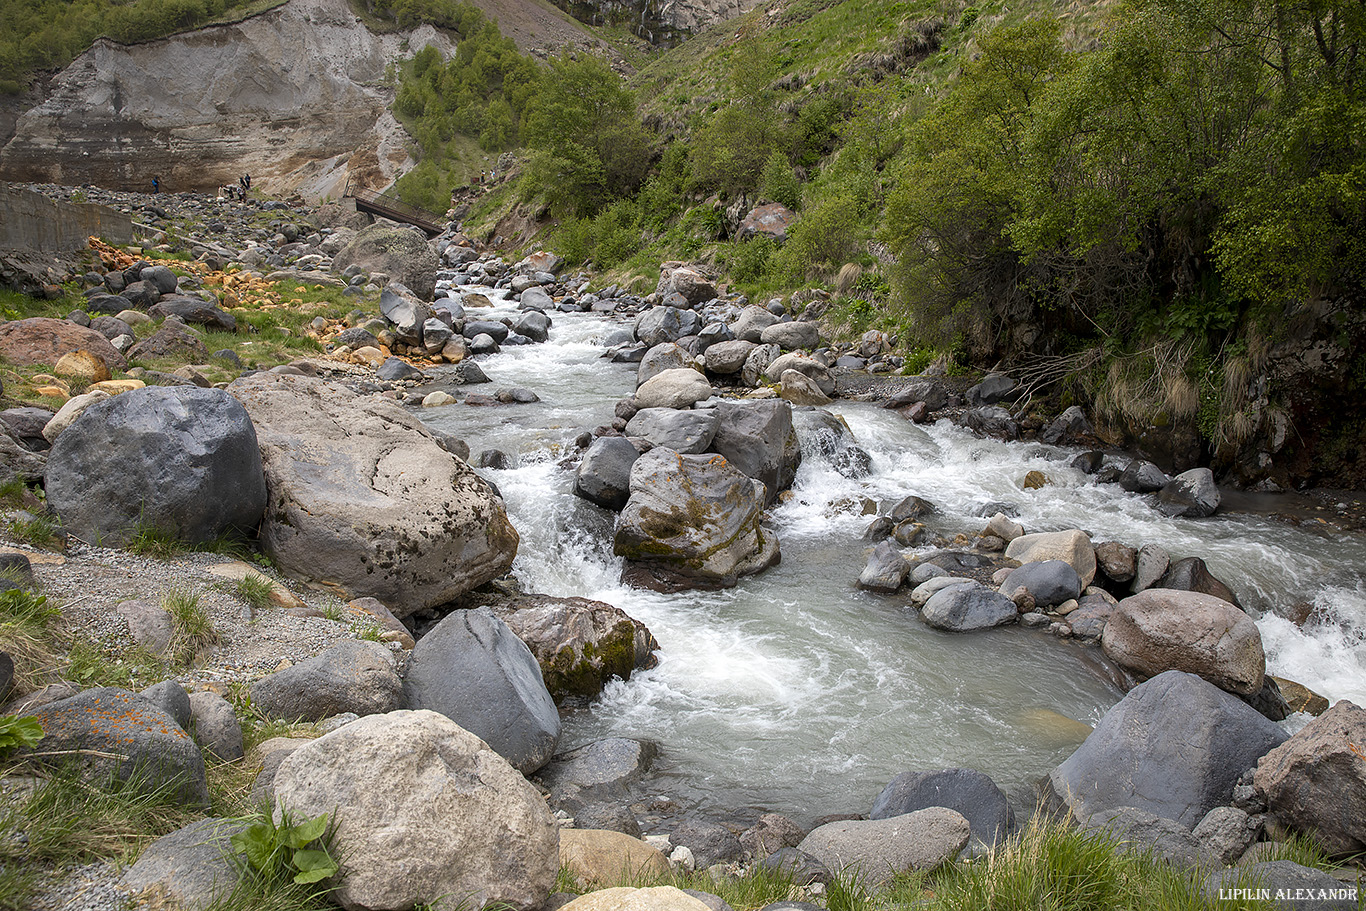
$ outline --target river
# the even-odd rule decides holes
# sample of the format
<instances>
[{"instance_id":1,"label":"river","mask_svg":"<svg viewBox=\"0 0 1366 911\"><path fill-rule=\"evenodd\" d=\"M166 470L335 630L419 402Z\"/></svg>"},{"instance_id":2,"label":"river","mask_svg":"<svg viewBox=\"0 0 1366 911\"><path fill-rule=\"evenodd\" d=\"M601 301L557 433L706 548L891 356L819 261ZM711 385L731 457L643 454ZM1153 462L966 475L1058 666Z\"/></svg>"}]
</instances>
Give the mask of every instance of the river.
<instances>
[{"instance_id":1,"label":"river","mask_svg":"<svg viewBox=\"0 0 1366 911\"><path fill-rule=\"evenodd\" d=\"M556 313L549 343L505 349L479 363L497 388L524 386L541 396L538 404L479 408L461 404L416 411L426 423L467 440L474 452L496 447L514 457L513 468L482 471L499 486L522 543L512 572L527 591L606 600L647 625L661 643L658 667L612 683L590 707L565 713L561 750L612 735L659 742L662 756L650 788L688 808L715 811L760 807L805 820L828 813L866 812L882 786L901 770L958 766L977 767L1025 803L1033 781L1074 750L1091 726L1123 695L1100 671L1100 651L1014 627L964 635L932 631L905 606L906 597L861 593L854 585L866 559L861 535L869 520L855 505L866 496L887 506L913 493L938 506L929 527L944 536L981 531L980 507L990 500L1013 503L1027 531L1082 528L1099 540L1162 544L1174 557L1199 556L1258 613L1270 672L1300 681L1326 696L1366 704L1366 539L1338 531L1317 532L1250 515L1220 515L1204 520L1167 519L1145 499L1093 481L1068 465L1076 449L982 439L945 421L921 427L869 404L839 401L828 409L843 416L873 460L871 475L851 481L808 451L790 497L770 512L782 549L782 564L725 591L666 595L625 587L612 548L612 515L572 495L573 472L558 466L580 431L611 422L616 401L634 392L635 368L603 360L602 341L623 325L600 315ZM1269 608L1302 600L1312 601L1335 623L1301 631ZM1026 491L1021 482L1032 468L1047 473L1049 486ZM504 302L492 314L506 316L514 305Z\"/></svg>"}]
</instances>

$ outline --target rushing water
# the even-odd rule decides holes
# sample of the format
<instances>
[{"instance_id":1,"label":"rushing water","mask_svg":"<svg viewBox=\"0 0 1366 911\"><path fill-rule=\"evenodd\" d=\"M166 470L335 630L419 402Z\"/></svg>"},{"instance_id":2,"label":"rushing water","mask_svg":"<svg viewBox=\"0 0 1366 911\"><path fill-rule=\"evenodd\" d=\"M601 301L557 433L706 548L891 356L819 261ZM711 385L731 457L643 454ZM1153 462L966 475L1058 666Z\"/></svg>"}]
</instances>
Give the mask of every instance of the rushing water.
<instances>
[{"instance_id":1,"label":"rushing water","mask_svg":"<svg viewBox=\"0 0 1366 911\"><path fill-rule=\"evenodd\" d=\"M572 495L573 472L558 465L579 432L611 421L615 401L633 393L635 369L602 360L602 340L622 326L599 316L557 313L549 344L509 348L480 363L496 387L525 386L540 395L540 404L486 408L457 405L421 411L422 420L467 440L474 451L498 448L515 457L515 467L491 472L522 540L513 572L528 590L606 600L645 623L661 643L659 667L612 684L590 708L567 715L562 747L610 736L649 738L661 744L663 770L652 786L687 805L718 808L763 807L806 819L830 812L865 812L885 782L904 769L968 766L983 770L1016 795L1072 751L1092 725L1123 695L1106 678L1100 652L1019 628L955 635L929 629L905 605L906 598L862 593L854 586L865 559L861 533L870 519L856 505L866 496L886 507L912 492L939 506L930 527L944 536L981 530L978 508L988 501L1010 501L1030 532L1080 527L1099 540L1162 544L1175 556L1199 556L1251 606L1266 612L1260 622L1271 672L1301 681L1333 699L1366 700L1366 593L1362 570L1366 541L1337 531L1318 534L1253 516L1222 515L1202 520L1166 519L1144 499L1092 481L1068 466L1073 450L981 439L944 421L921 428L877 407L846 401L833 405L874 460L871 475L851 481L808 452L790 498L773 510L770 521L781 542L783 563L726 591L669 595L631 589L620 582L620 560L612 555L612 515ZM1274 605L1309 599L1338 623L1303 631L1269 611ZM1046 471L1051 485L1027 491L1020 484L1030 469Z\"/></svg>"}]
</instances>

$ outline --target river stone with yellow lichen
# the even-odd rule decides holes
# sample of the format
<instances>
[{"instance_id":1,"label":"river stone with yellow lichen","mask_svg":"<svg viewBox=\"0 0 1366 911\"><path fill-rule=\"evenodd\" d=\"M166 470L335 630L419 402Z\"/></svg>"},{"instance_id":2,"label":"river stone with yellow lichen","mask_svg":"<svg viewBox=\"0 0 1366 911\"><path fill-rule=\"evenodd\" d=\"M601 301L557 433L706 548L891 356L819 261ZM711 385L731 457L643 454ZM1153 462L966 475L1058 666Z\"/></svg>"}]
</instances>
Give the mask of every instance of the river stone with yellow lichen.
<instances>
[{"instance_id":1,"label":"river stone with yellow lichen","mask_svg":"<svg viewBox=\"0 0 1366 911\"><path fill-rule=\"evenodd\" d=\"M450 600L506 572L512 565L519 540L499 496L468 465L442 448L420 421L392 401L376 396L361 396L340 385L313 378L266 373L235 381L228 389L244 404L256 427L270 496L259 535L262 549L289 575L319 582L347 600L370 596L383 602L397 618Z\"/></svg>"},{"instance_id":2,"label":"river stone with yellow lichen","mask_svg":"<svg viewBox=\"0 0 1366 911\"><path fill-rule=\"evenodd\" d=\"M631 583L662 591L676 591L691 588L710 589L733 586L740 576L758 572L779 561L778 539L759 525L765 497L764 485L737 470L723 456L703 454L689 455L658 447L641 456L631 468L630 497L617 522L614 551L628 560L625 575Z\"/></svg>"}]
</instances>

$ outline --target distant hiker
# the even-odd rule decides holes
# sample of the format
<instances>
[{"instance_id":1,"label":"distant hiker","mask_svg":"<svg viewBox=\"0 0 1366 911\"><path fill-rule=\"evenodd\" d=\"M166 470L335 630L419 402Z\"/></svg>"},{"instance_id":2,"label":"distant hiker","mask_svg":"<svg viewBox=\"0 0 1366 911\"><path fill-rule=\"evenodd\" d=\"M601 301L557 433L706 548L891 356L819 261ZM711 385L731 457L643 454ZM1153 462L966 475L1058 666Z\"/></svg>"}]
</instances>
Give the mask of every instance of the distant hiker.
<instances>
[{"instance_id":1,"label":"distant hiker","mask_svg":"<svg viewBox=\"0 0 1366 911\"><path fill-rule=\"evenodd\" d=\"M252 180L250 174L246 174L243 178L243 186L245 191L250 191Z\"/></svg>"},{"instance_id":2,"label":"distant hiker","mask_svg":"<svg viewBox=\"0 0 1366 911\"><path fill-rule=\"evenodd\" d=\"M152 182L153 194L159 194L160 186L160 182L157 177L153 177Z\"/></svg>"}]
</instances>

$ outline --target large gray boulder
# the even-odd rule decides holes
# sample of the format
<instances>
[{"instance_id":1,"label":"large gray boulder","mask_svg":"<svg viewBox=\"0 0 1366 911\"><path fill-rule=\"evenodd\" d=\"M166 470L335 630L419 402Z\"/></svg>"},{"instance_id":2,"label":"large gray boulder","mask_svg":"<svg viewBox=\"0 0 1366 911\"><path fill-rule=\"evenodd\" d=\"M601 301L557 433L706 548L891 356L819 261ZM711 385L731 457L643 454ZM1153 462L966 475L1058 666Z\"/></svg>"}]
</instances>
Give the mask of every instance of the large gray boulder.
<instances>
[{"instance_id":1,"label":"large gray boulder","mask_svg":"<svg viewBox=\"0 0 1366 911\"><path fill-rule=\"evenodd\" d=\"M235 332L237 327L235 317L224 311L214 304L199 298L179 296L161 298L159 302L149 308L148 315L157 320L163 320L169 316L173 316L188 324L202 325L209 329L227 332Z\"/></svg>"},{"instance_id":2,"label":"large gray boulder","mask_svg":"<svg viewBox=\"0 0 1366 911\"><path fill-rule=\"evenodd\" d=\"M436 318L434 309L405 285L395 283L388 286L382 291L380 299L380 310L385 319L391 324L394 334L401 341L414 347L423 344L423 330L427 321Z\"/></svg>"},{"instance_id":3,"label":"large gray boulder","mask_svg":"<svg viewBox=\"0 0 1366 911\"><path fill-rule=\"evenodd\" d=\"M639 451L631 441L623 437L599 437L593 441L585 453L578 467L573 490L575 494L603 508L618 511L624 507L629 497L629 483L631 468L639 455ZM671 409L661 409L673 413Z\"/></svg>"},{"instance_id":4,"label":"large gray boulder","mask_svg":"<svg viewBox=\"0 0 1366 911\"><path fill-rule=\"evenodd\" d=\"M1171 669L1199 675L1219 687L1241 695L1253 695L1262 689L1266 661L1260 634L1255 623L1242 611L1222 599L1204 594L1153 588L1122 600L1108 618L1101 644L1108 657L1143 680Z\"/></svg>"},{"instance_id":5,"label":"large gray boulder","mask_svg":"<svg viewBox=\"0 0 1366 911\"><path fill-rule=\"evenodd\" d=\"M710 449L723 456L735 468L764 485L766 504L775 501L779 492L791 486L802 458L800 441L793 422L791 405L778 400L728 401L719 402L715 408L719 424Z\"/></svg>"},{"instance_id":6,"label":"large gray boulder","mask_svg":"<svg viewBox=\"0 0 1366 911\"><path fill-rule=\"evenodd\" d=\"M42 727L44 735L35 748L44 763L74 761L84 777L97 782L110 777L123 781L134 781L145 791L165 790L187 805L206 806L208 798L205 764L198 746L170 715L135 694L119 688L95 688L27 711ZM21 750L16 758L22 759L31 750Z\"/></svg>"},{"instance_id":7,"label":"large gray boulder","mask_svg":"<svg viewBox=\"0 0 1366 911\"><path fill-rule=\"evenodd\" d=\"M821 339L818 324L814 322L802 321L777 322L760 332L760 342L766 344L774 344L785 350L802 349L814 349L819 347Z\"/></svg>"},{"instance_id":8,"label":"large gray boulder","mask_svg":"<svg viewBox=\"0 0 1366 911\"><path fill-rule=\"evenodd\" d=\"M832 871L851 871L870 884L883 883L899 873L932 869L955 857L969 841L970 823L957 811L941 807L933 807L902 815L873 820L851 820L828 823L813 830L798 846L798 850L812 856Z\"/></svg>"},{"instance_id":9,"label":"large gray boulder","mask_svg":"<svg viewBox=\"0 0 1366 911\"><path fill-rule=\"evenodd\" d=\"M445 910L504 903L519 911L539 908L548 897L559 866L558 828L542 796L528 781L484 742L438 712L402 711L362 718L297 749L282 762L273 781L277 802L292 819L309 819L327 813L333 830L332 849L341 869L327 884L336 888L329 896L347 910L411 908L420 904Z\"/></svg>"},{"instance_id":10,"label":"large gray boulder","mask_svg":"<svg viewBox=\"0 0 1366 911\"><path fill-rule=\"evenodd\" d=\"M683 309L667 306L657 306L644 311L637 320L635 327L636 337L641 343L652 346L667 342L674 342L685 336L696 335L702 326L697 313L689 309Z\"/></svg>"},{"instance_id":11,"label":"large gray boulder","mask_svg":"<svg viewBox=\"0 0 1366 911\"><path fill-rule=\"evenodd\" d=\"M480 737L518 770L528 775L550 760L560 735L560 720L556 706L543 680L537 660L525 644L487 608L452 612L416 643L409 660L403 686L409 708L436 711Z\"/></svg>"},{"instance_id":12,"label":"large gray boulder","mask_svg":"<svg viewBox=\"0 0 1366 911\"><path fill-rule=\"evenodd\" d=\"M599 694L606 683L613 678L628 679L636 669L653 667L657 662L654 652L660 646L646 626L615 606L599 601L576 597L562 598L533 594L520 596L492 607L493 611L531 651L539 665L546 688L557 703L570 698L590 698Z\"/></svg>"},{"instance_id":13,"label":"large gray boulder","mask_svg":"<svg viewBox=\"0 0 1366 911\"><path fill-rule=\"evenodd\" d=\"M1056 606L1081 596L1081 585L1079 576L1070 564L1060 560L1047 560L1024 564L1011 572L1001 584L999 592L1019 604L1022 600L1022 593L1027 593L1030 609Z\"/></svg>"},{"instance_id":14,"label":"large gray boulder","mask_svg":"<svg viewBox=\"0 0 1366 911\"><path fill-rule=\"evenodd\" d=\"M352 265L360 265L366 273L382 272L411 290L423 300L431 300L434 295L438 260L422 231L415 228L380 223L360 229L333 258L331 270L336 274L341 274Z\"/></svg>"},{"instance_id":15,"label":"large gray boulder","mask_svg":"<svg viewBox=\"0 0 1366 911\"><path fill-rule=\"evenodd\" d=\"M636 413L627 424L625 431L628 436L644 439L656 447L662 447L686 454L702 453L708 450L715 436L719 422L716 409L680 410L665 408L646 408Z\"/></svg>"},{"instance_id":16,"label":"large gray boulder","mask_svg":"<svg viewBox=\"0 0 1366 911\"><path fill-rule=\"evenodd\" d=\"M658 754L658 746L651 742L622 738L609 738L592 742L557 756L539 772L538 778L549 789L555 804L575 809L598 802L619 800L627 796L631 789L651 767Z\"/></svg>"},{"instance_id":17,"label":"large gray boulder","mask_svg":"<svg viewBox=\"0 0 1366 911\"><path fill-rule=\"evenodd\" d=\"M1161 488L1158 497L1158 509L1167 516L1176 517L1202 518L1215 514L1221 503L1221 496L1209 468L1194 468L1178 475Z\"/></svg>"},{"instance_id":18,"label":"large gray boulder","mask_svg":"<svg viewBox=\"0 0 1366 911\"><path fill-rule=\"evenodd\" d=\"M380 714L398 709L402 702L402 682L398 675L393 657L386 647L374 641L349 641L338 644L318 655L254 681L249 687L253 706L268 717L289 721L318 721L341 713L353 713L357 715Z\"/></svg>"},{"instance_id":19,"label":"large gray boulder","mask_svg":"<svg viewBox=\"0 0 1366 911\"><path fill-rule=\"evenodd\" d=\"M1088 535L1083 531L1073 529L1062 531L1021 535L1010 542L1005 552L1006 557L1024 563L1061 560L1071 565L1078 575L1083 589L1092 583L1096 570L1096 560L1094 547Z\"/></svg>"},{"instance_id":20,"label":"large gray boulder","mask_svg":"<svg viewBox=\"0 0 1366 911\"><path fill-rule=\"evenodd\" d=\"M252 533L266 508L266 483L257 436L248 413L237 400L222 390L186 386L139 388L90 405L57 439L48 456L46 471L47 499L68 530L87 540L124 543L142 526L151 526L191 543L207 542L229 532Z\"/></svg>"},{"instance_id":21,"label":"large gray boulder","mask_svg":"<svg viewBox=\"0 0 1366 911\"><path fill-rule=\"evenodd\" d=\"M764 485L746 476L723 458L704 454L686 455L658 447L639 457L632 469L630 483L631 497L618 519L613 550L641 570L633 580L663 589L732 587L740 576L760 571L779 561L778 540L759 525L764 501Z\"/></svg>"},{"instance_id":22,"label":"large gray boulder","mask_svg":"<svg viewBox=\"0 0 1366 911\"><path fill-rule=\"evenodd\" d=\"M910 771L899 774L888 783L875 799L869 815L869 819L883 819L902 815L930 807L945 807L957 811L968 821L973 841L992 846L1009 835L1014 826L1014 818L1006 796L988 775L973 769L955 768L929 771Z\"/></svg>"},{"instance_id":23,"label":"large gray boulder","mask_svg":"<svg viewBox=\"0 0 1366 911\"><path fill-rule=\"evenodd\" d=\"M465 463L442 448L420 421L392 401L375 396L362 397L340 385L306 377L260 374L234 382L229 389L241 400L255 423L270 495L259 538L262 549L289 575L321 582L347 600L371 596L386 604L397 618L446 602L510 569L519 539L496 492Z\"/></svg>"},{"instance_id":24,"label":"large gray boulder","mask_svg":"<svg viewBox=\"0 0 1366 911\"><path fill-rule=\"evenodd\" d=\"M911 564L892 541L884 540L874 547L868 557L868 561L860 575L857 584L860 589L883 593L893 593L901 587L911 569Z\"/></svg>"},{"instance_id":25,"label":"large gray boulder","mask_svg":"<svg viewBox=\"0 0 1366 911\"><path fill-rule=\"evenodd\" d=\"M1281 822L1313 836L1332 855L1360 854L1366 847L1366 761L1360 752L1366 749L1366 710L1344 699L1259 760L1252 784L1265 796L1269 808Z\"/></svg>"},{"instance_id":26,"label":"large gray boulder","mask_svg":"<svg viewBox=\"0 0 1366 911\"><path fill-rule=\"evenodd\" d=\"M1171 865L1186 868L1214 866L1216 859L1212 853L1202 845L1189 826L1135 807L1122 807L1096 813L1080 822L1085 830L1104 832L1127 850L1142 853L1149 853Z\"/></svg>"},{"instance_id":27,"label":"large gray boulder","mask_svg":"<svg viewBox=\"0 0 1366 911\"><path fill-rule=\"evenodd\" d=\"M1107 713L1082 745L1048 775L1052 789L1078 819L1130 805L1193 828L1212 808L1226 803L1239 776L1270 750L1288 738L1283 729L1234 696L1191 674L1170 670L1138 686Z\"/></svg>"},{"instance_id":28,"label":"large gray boulder","mask_svg":"<svg viewBox=\"0 0 1366 911\"><path fill-rule=\"evenodd\" d=\"M638 388L654 377L665 371L692 367L693 358L685 349L671 341L667 341L652 346L645 352L637 368L637 377L636 384Z\"/></svg>"},{"instance_id":29,"label":"large gray boulder","mask_svg":"<svg viewBox=\"0 0 1366 911\"><path fill-rule=\"evenodd\" d=\"M979 583L965 580L964 584L949 585L935 592L923 606L921 617L931 627L948 631L965 632L989 628L1015 622L1019 616L1015 603L1005 596Z\"/></svg>"},{"instance_id":30,"label":"large gray boulder","mask_svg":"<svg viewBox=\"0 0 1366 911\"><path fill-rule=\"evenodd\" d=\"M872 469L872 456L859 445L851 429L843 418L821 408L795 409L793 417L804 456L814 455L825 460L842 476L853 478L865 477ZM896 521L903 521L893 516Z\"/></svg>"},{"instance_id":31,"label":"large gray boulder","mask_svg":"<svg viewBox=\"0 0 1366 911\"><path fill-rule=\"evenodd\" d=\"M823 394L833 397L836 391L836 384L833 376L823 362L801 352L793 352L779 355L771 360L763 371L763 378L770 383L779 382L784 372L792 370L809 378Z\"/></svg>"},{"instance_id":32,"label":"large gray boulder","mask_svg":"<svg viewBox=\"0 0 1366 911\"><path fill-rule=\"evenodd\" d=\"M636 391L634 399L636 406L640 409L660 407L673 408L687 408L710 397L713 390L703 374L690 368L674 368L664 370L643 383Z\"/></svg>"},{"instance_id":33,"label":"large gray boulder","mask_svg":"<svg viewBox=\"0 0 1366 911\"><path fill-rule=\"evenodd\" d=\"M756 305L749 305L744 308L737 319L729 324L735 338L756 344L761 344L763 330L777 323L778 318L767 310Z\"/></svg>"},{"instance_id":34,"label":"large gray boulder","mask_svg":"<svg viewBox=\"0 0 1366 911\"><path fill-rule=\"evenodd\" d=\"M749 356L756 348L755 343L739 339L732 339L718 342L706 348L703 354L706 370L721 375L737 374L742 370Z\"/></svg>"}]
</instances>

